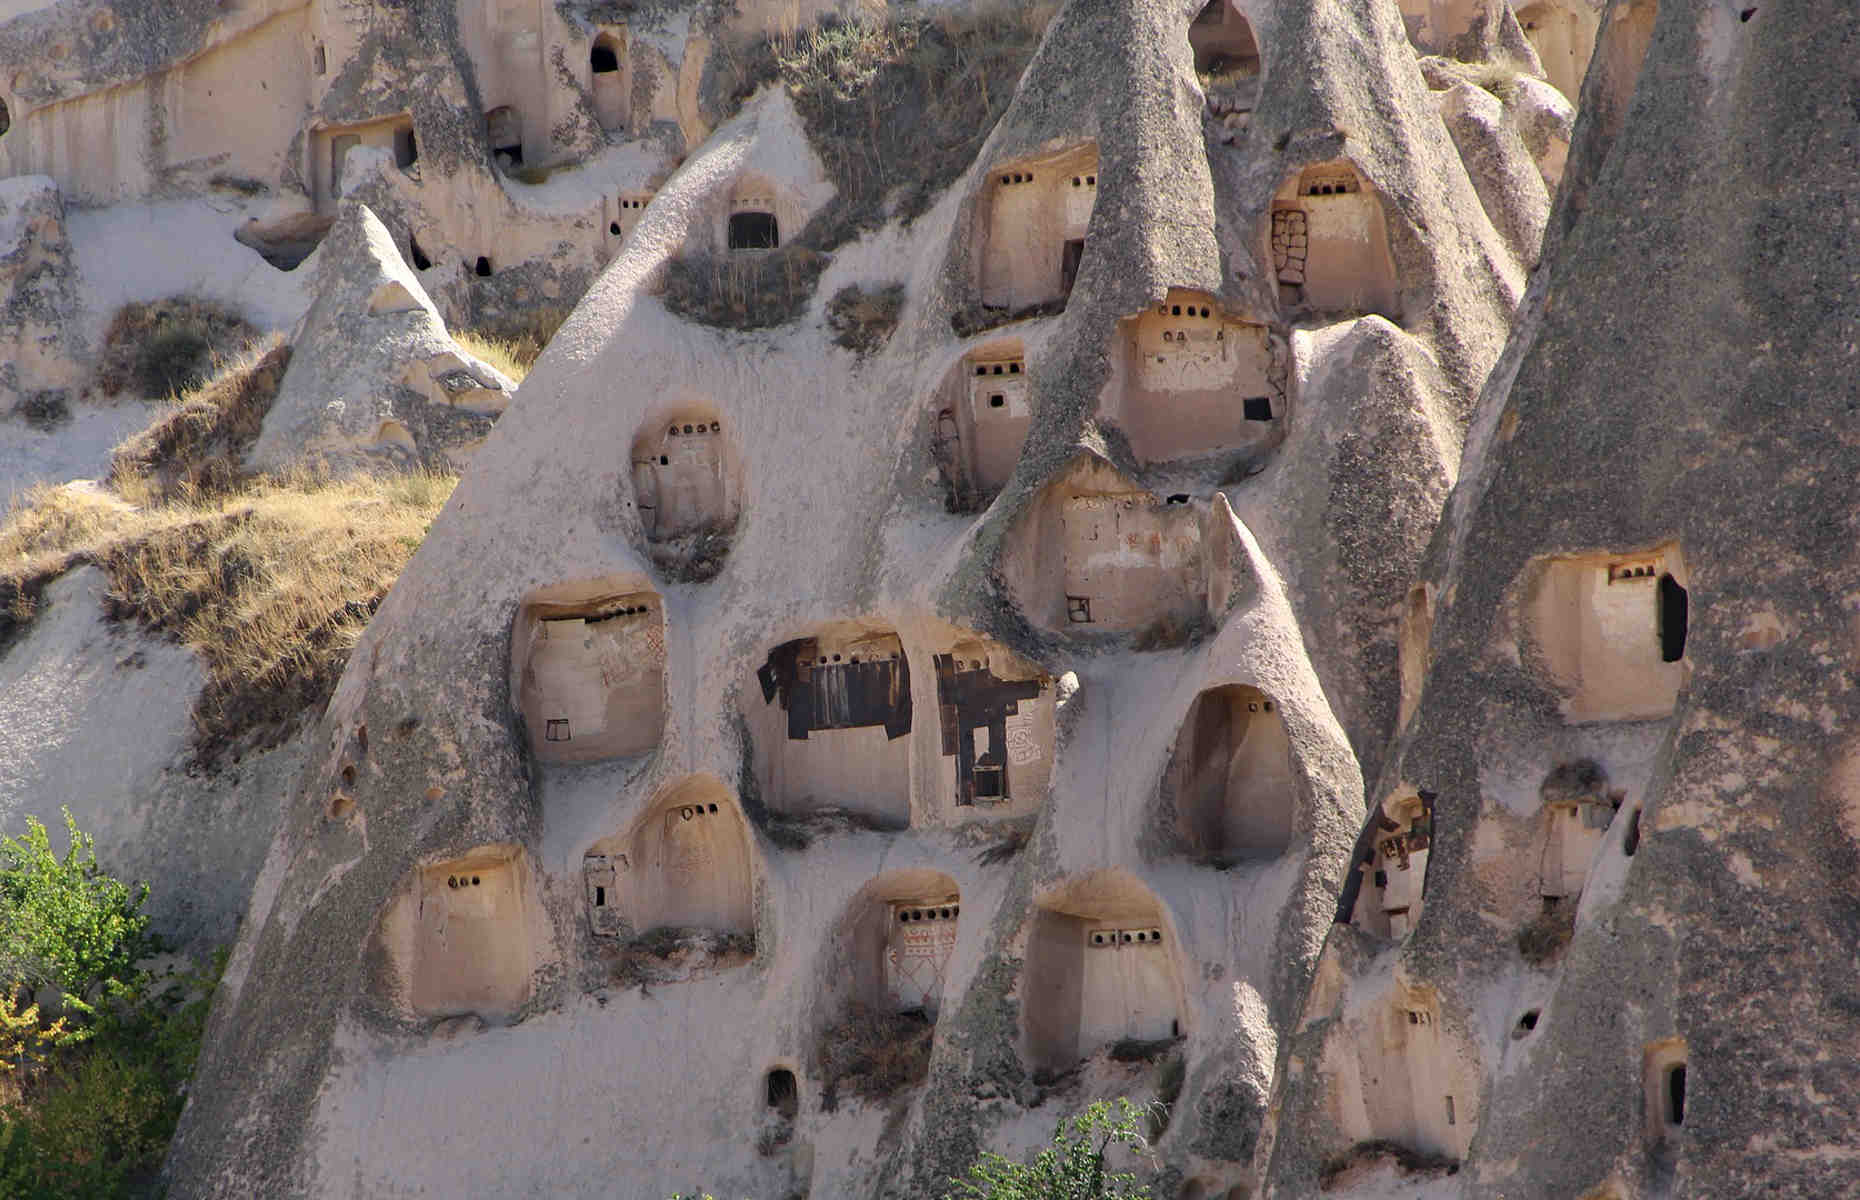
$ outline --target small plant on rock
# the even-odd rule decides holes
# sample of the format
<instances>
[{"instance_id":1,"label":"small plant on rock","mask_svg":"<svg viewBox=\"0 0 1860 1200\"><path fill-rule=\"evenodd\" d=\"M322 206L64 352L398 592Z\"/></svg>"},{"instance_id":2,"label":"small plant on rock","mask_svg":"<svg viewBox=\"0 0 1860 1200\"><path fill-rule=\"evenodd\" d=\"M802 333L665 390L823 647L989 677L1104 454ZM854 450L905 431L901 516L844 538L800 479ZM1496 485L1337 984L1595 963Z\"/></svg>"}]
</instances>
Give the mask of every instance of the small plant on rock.
<instances>
[{"instance_id":1,"label":"small plant on rock","mask_svg":"<svg viewBox=\"0 0 1860 1200\"><path fill-rule=\"evenodd\" d=\"M967 1178L950 1180L955 1189L944 1194L946 1200L1150 1200L1152 1193L1133 1173L1109 1171L1106 1157L1117 1147L1140 1154L1148 1152L1148 1144L1139 1129L1145 1111L1125 1097L1115 1102L1097 1101L1080 1114L1060 1122L1050 1146L1040 1151L1030 1163L1020 1163L987 1151L970 1167Z\"/></svg>"}]
</instances>

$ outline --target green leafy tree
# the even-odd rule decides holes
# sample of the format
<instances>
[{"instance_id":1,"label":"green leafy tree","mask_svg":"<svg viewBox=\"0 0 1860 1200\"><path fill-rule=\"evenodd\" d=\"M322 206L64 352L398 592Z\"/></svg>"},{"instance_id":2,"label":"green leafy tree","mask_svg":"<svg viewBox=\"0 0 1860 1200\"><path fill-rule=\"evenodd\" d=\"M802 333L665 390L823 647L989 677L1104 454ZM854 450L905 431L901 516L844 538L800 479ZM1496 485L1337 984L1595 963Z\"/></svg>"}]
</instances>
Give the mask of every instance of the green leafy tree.
<instances>
[{"instance_id":1,"label":"green leafy tree","mask_svg":"<svg viewBox=\"0 0 1860 1200\"><path fill-rule=\"evenodd\" d=\"M946 1193L945 1200L1150 1200L1152 1192L1131 1173L1107 1171L1106 1156L1116 1146L1145 1154L1149 1145L1140 1131L1144 1110L1126 1098L1117 1099L1115 1109L1109 1102L1097 1101L1080 1114L1060 1122L1051 1144L1027 1163L1015 1162L993 1152L985 1152L970 1168L966 1179L952 1179L955 1190Z\"/></svg>"},{"instance_id":2,"label":"green leafy tree","mask_svg":"<svg viewBox=\"0 0 1860 1200\"><path fill-rule=\"evenodd\" d=\"M158 948L141 908L148 891L146 884L134 889L104 873L96 862L93 839L80 831L67 808L63 814L71 845L62 859L53 852L45 825L31 817L24 836L0 838L0 984L13 990L54 986L83 1010L111 985L126 986L134 979L136 963Z\"/></svg>"}]
</instances>

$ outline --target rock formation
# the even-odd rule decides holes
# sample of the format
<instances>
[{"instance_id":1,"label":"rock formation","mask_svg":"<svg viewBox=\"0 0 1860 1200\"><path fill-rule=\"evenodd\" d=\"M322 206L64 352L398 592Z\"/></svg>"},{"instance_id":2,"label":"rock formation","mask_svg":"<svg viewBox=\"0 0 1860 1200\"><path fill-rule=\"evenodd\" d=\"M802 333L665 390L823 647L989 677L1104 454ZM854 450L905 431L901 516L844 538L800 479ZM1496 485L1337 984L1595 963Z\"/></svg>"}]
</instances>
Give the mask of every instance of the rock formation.
<instances>
[{"instance_id":1,"label":"rock formation","mask_svg":"<svg viewBox=\"0 0 1860 1200\"><path fill-rule=\"evenodd\" d=\"M523 388L522 419L501 423L354 655L288 803L169 1170L181 1192L375 1190L412 1177L440 1190L929 1196L986 1144L1015 1150L1045 1139L1053 1115L1107 1094L1173 1102L1158 1152L1171 1189L1251 1187L1274 1091L1362 821L1361 761L1376 761L1399 709L1398 628L1429 532L1458 471L1463 428L1523 285L1519 251L1489 218L1392 9L1230 12L1256 37L1258 86L1212 111L1195 74L1194 12L1172 0L1065 6L969 172L920 219L837 251L815 294L903 279L905 310L882 349L860 358L829 341L817 302L797 324L740 335L674 316L654 291L681 253L765 254L815 168L767 146L793 127L781 98L755 102L672 173ZM878 1101L853 1045L872 1024L928 1056ZM1495 181L1531 157L1515 136L1479 167ZM384 1114L421 1109L415 1140ZM749 163L773 185L743 202ZM557 1151L511 1154L512 1137ZM665 1104L671 1076L691 1102Z\"/></svg>"},{"instance_id":2,"label":"rock formation","mask_svg":"<svg viewBox=\"0 0 1860 1200\"><path fill-rule=\"evenodd\" d=\"M317 255L317 298L291 337L293 359L248 458L255 468L279 470L299 461L336 466L401 465L461 465L509 402L515 383L454 343L415 274L408 268L381 222L363 205L350 200Z\"/></svg>"},{"instance_id":3,"label":"rock formation","mask_svg":"<svg viewBox=\"0 0 1860 1200\"><path fill-rule=\"evenodd\" d=\"M1024 1155L1095 1098L1155 1100L1145 1175L1158 1197L1843 1195L1852 1188L1856 976L1845 877L1860 832L1851 736L1847 411L1855 304L1854 15L1808 7L1572 0L1077 0L1041 5L500 0L496 5L177 1L164 7L14 3L1 24L0 181L0 402L23 417L82 397L105 309L188 281L168 262L118 274L101 265L134 227L210 230L198 286L289 337L290 368L246 462L263 470L470 466L304 733L205 783L180 777L186 722L136 715L202 685L190 653L102 620L103 576L75 563L0 647L0 822L66 789L115 870L173 881L158 917L182 937L221 942L246 912L164 1178L174 1195L936 1196L983 1148ZM519 392L445 329L574 308ZM1015 84L998 89L949 30L965 19L997 32Z\"/></svg>"}]
</instances>

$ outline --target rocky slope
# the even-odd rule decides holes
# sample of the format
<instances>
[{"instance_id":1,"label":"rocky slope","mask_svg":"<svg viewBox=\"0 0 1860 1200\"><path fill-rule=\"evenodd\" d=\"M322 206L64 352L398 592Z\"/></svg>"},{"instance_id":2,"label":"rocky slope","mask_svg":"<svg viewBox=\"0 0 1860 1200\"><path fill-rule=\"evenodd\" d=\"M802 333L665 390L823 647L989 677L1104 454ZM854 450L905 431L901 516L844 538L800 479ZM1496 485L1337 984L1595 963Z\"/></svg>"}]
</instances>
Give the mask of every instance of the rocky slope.
<instances>
[{"instance_id":1,"label":"rocky slope","mask_svg":"<svg viewBox=\"0 0 1860 1200\"><path fill-rule=\"evenodd\" d=\"M189 652L99 621L97 573L68 573L0 656L0 793L8 822L73 786L118 870L173 878L168 927L210 943L246 913L166 1176L175 1195L517 1194L931 1196L984 1146L1018 1154L1095 1097L1151 1099L1156 1195L1678 1195L1698 1172L1837 1191L1841 1123L1804 1119L1798 1157L1699 1149L1761 1137L1759 1111L1712 1086L1784 1058L1675 997L1718 1002L1838 923L1838 887L1769 890L1769 873L1835 871L1838 815L1813 839L1744 793L1838 795L1838 700L1782 667L1834 661L1795 640L1827 625L1774 597L1777 563L1834 562L1826 504L1759 512L1731 483L1734 461L1805 487L1838 471L1814 401L1777 402L1766 363L1835 362L1840 330L1809 330L1790 301L1802 285L1838 297L1843 263L1806 234L1848 181L1837 172L1751 216L1746 189L1700 190L1695 173L1750 175L1802 129L1836 146L1853 118L1758 90L1785 60L1838 78L1838 51L1772 13L1643 5L1076 0L1051 6L510 3L272 3L141 16L90 3L0 9L0 62L33 62L0 90L3 174L0 258L19 424L84 464L101 411L87 372L110 308L191 282L159 249L133 272L105 265L133 228L204 231L199 289L291 342L290 366L244 463L271 471L470 466L304 735L204 780L177 779L186 723L132 715L201 686ZM452 341L442 321L495 324L575 306L521 390ZM1766 598L1742 595L1724 560L1764 554ZM1848 986L1819 962L1796 986L1799 1010ZM1747 716L1750 672L1802 696ZM1844 1011L1830 998L1800 1066L1833 1043ZM1746 414L1741 426L1677 403L1707 393ZM67 159L60 147L107 131L112 156ZM57 393L74 424L23 425ZM119 722L138 736L87 755L95 731ZM1764 239L1803 277L1783 288Z\"/></svg>"}]
</instances>

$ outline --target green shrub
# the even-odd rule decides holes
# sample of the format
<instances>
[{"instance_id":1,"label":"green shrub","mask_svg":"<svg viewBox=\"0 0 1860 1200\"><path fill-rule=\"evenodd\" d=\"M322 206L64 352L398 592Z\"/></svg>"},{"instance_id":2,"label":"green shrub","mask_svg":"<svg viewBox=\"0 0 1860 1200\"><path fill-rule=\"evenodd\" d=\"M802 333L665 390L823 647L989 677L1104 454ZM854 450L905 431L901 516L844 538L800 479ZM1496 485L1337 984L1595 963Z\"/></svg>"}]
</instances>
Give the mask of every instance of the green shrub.
<instances>
[{"instance_id":1,"label":"green shrub","mask_svg":"<svg viewBox=\"0 0 1860 1200\"><path fill-rule=\"evenodd\" d=\"M157 1172L180 1114L224 956L205 971L152 976L137 963L159 948L140 909L148 889L129 887L98 870L91 840L65 812L72 847L62 858L52 852L44 824L29 818L25 836L0 839L0 1094L0 1195L13 1200L91 1199L153 1195ZM41 1014L29 995L44 986L56 986L64 995L60 1013Z\"/></svg>"},{"instance_id":2,"label":"green shrub","mask_svg":"<svg viewBox=\"0 0 1860 1200\"><path fill-rule=\"evenodd\" d=\"M1096 1101L1081 1114L1060 1122L1052 1142L1029 1163L1017 1163L993 1152L986 1152L970 1167L967 1178L949 1180L956 1190L945 1193L945 1200L1140 1200L1149 1200L1152 1192L1131 1173L1107 1171L1106 1156L1114 1145L1141 1153L1149 1148L1138 1127L1145 1111L1125 1098L1118 1098L1115 1109L1109 1102Z\"/></svg>"},{"instance_id":3,"label":"green shrub","mask_svg":"<svg viewBox=\"0 0 1860 1200\"><path fill-rule=\"evenodd\" d=\"M28 817L25 835L0 838L0 982L13 990L54 986L68 997L93 1001L109 984L127 985L133 981L136 962L157 948L141 908L148 891L146 885L133 889L103 873L96 863L93 839L81 832L67 808L63 814L71 845L62 859L52 851L46 827L35 817Z\"/></svg>"}]
</instances>

